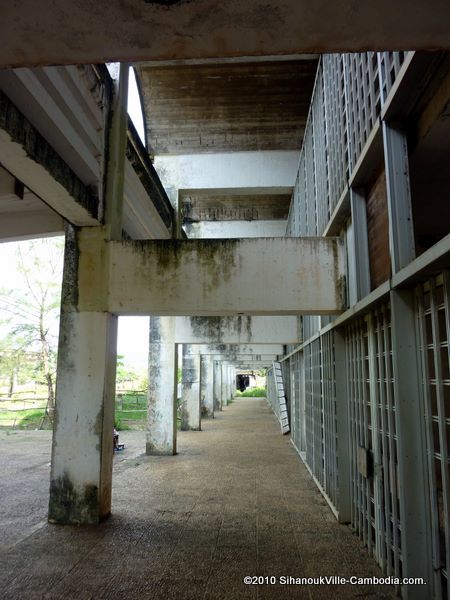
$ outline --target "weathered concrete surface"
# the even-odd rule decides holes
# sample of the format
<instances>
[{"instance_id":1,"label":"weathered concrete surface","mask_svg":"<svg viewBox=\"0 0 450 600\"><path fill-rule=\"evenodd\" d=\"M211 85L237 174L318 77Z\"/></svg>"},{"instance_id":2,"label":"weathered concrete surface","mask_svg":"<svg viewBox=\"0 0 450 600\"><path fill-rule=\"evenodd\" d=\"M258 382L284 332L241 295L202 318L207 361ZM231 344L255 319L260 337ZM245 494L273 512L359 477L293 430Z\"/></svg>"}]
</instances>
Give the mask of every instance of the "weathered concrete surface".
<instances>
[{"instance_id":1,"label":"weathered concrete surface","mask_svg":"<svg viewBox=\"0 0 450 600\"><path fill-rule=\"evenodd\" d=\"M200 365L200 390L201 412L202 417L214 417L213 386L213 356L206 354L201 354Z\"/></svg>"},{"instance_id":2,"label":"weathered concrete surface","mask_svg":"<svg viewBox=\"0 0 450 600\"><path fill-rule=\"evenodd\" d=\"M67 312L63 310L61 315L58 360L58 379L56 389L56 396L49 509L49 520L65 524L70 523L95 524L110 513L111 505L112 449L110 441L114 424L114 412L117 334L117 317L106 313L89 313ZM63 297L68 293L65 271L63 287Z\"/></svg>"},{"instance_id":3,"label":"weathered concrete surface","mask_svg":"<svg viewBox=\"0 0 450 600\"><path fill-rule=\"evenodd\" d=\"M450 8L446 0L434 0L432 5L424 0L367 0L361 7L350 0L318 0L312 5L304 0L280 0L273 2L250 0L244 2L218 2L214 0L148 0L144 2L115 0L98 0L94 5L78 0L68 3L64 0L55 0L51 10L42 11L40 6L32 0L24 0L20 3L4 3L1 28L2 42L2 59L0 66L11 66L114 61L177 59L292 54L308 52L360 51L367 49L389 50L450 48L450 35L447 25L450 19Z\"/></svg>"},{"instance_id":4,"label":"weathered concrete surface","mask_svg":"<svg viewBox=\"0 0 450 600\"><path fill-rule=\"evenodd\" d=\"M271 599L275 600L337 598L395 598L393 590L384 586L246 586L241 582L246 575L290 575L300 577L335 575L381 576L380 571L357 538L344 526L337 523L286 437L280 436L278 424L263 399L238 399L214 420L208 420L202 433L181 432L178 457L138 457L132 450L130 460L125 460L130 437L144 445L145 432L122 432L127 449L123 455L115 455L113 516L97 528L56 527L44 523L33 534L30 523L41 524L40 504L44 504L48 485L49 435L45 432L25 432L7 437L0 432L1 452L8 460L2 463L2 476L8 475L7 485L2 481L2 511L9 511L1 521L0 540L13 515L17 515L16 536L9 539L8 547L1 546L0 586L3 600L63 600L107 599L112 600L196 600ZM39 471L30 467L44 463Z\"/></svg>"},{"instance_id":5,"label":"weathered concrete surface","mask_svg":"<svg viewBox=\"0 0 450 600\"><path fill-rule=\"evenodd\" d=\"M222 410L221 393L222 379L222 375L221 362L217 360L213 360L213 402L214 410L217 411Z\"/></svg>"},{"instance_id":6,"label":"weathered concrete surface","mask_svg":"<svg viewBox=\"0 0 450 600\"><path fill-rule=\"evenodd\" d=\"M60 215L70 222L76 225L99 225L99 202L95 193L87 186L79 178L34 126L29 122L0 89L0 163Z\"/></svg>"},{"instance_id":7,"label":"weathered concrete surface","mask_svg":"<svg viewBox=\"0 0 450 600\"><path fill-rule=\"evenodd\" d=\"M192 430L197 431L201 429L201 415L200 392L200 355L195 346L184 344L182 352L182 393L181 416L181 431Z\"/></svg>"},{"instance_id":8,"label":"weathered concrete surface","mask_svg":"<svg viewBox=\"0 0 450 600\"><path fill-rule=\"evenodd\" d=\"M290 60L267 61L255 63L254 61L216 64L164 66L137 66L146 113L152 117L146 133L151 155L185 155L189 153L280 150L296 150L300 147L303 136L318 63L318 54L294 61Z\"/></svg>"},{"instance_id":9,"label":"weathered concrete surface","mask_svg":"<svg viewBox=\"0 0 450 600\"><path fill-rule=\"evenodd\" d=\"M213 193L226 188L228 192L243 193L248 192L249 188L254 191L276 191L286 193L288 189L293 189L297 174L300 155L300 150L294 151L285 151L235 152L221 152L209 154L160 155L155 157L155 168L165 189L173 200L177 200L192 191L209 190Z\"/></svg>"},{"instance_id":10,"label":"weathered concrete surface","mask_svg":"<svg viewBox=\"0 0 450 600\"><path fill-rule=\"evenodd\" d=\"M257 315L334 314L341 313L344 307L343 286L345 267L343 248L338 238L255 238L238 240L179 240L110 242L103 246L108 255L111 272L106 309L115 314L204 315L228 315L249 314ZM80 288L80 310L99 310L98 291L91 287ZM100 242L94 255L82 252L80 265L95 262L102 247Z\"/></svg>"},{"instance_id":11,"label":"weathered concrete surface","mask_svg":"<svg viewBox=\"0 0 450 600\"><path fill-rule=\"evenodd\" d=\"M170 455L176 454L176 408L177 364L176 346L174 342L175 322L175 317L150 317L149 352L149 384L147 406L147 430L146 453L150 455Z\"/></svg>"},{"instance_id":12,"label":"weathered concrete surface","mask_svg":"<svg viewBox=\"0 0 450 600\"><path fill-rule=\"evenodd\" d=\"M196 317L176 317L176 343L235 344L268 344L272 345L283 344L296 344L302 341L300 320L295 316L247 316L225 317L211 317L200 316Z\"/></svg>"},{"instance_id":13,"label":"weathered concrete surface","mask_svg":"<svg viewBox=\"0 0 450 600\"><path fill-rule=\"evenodd\" d=\"M259 345L241 344L201 344L196 346L201 354L210 355L215 355L226 354L231 357L241 357L244 355L279 355L284 353L284 347L280 344L263 344Z\"/></svg>"}]
</instances>

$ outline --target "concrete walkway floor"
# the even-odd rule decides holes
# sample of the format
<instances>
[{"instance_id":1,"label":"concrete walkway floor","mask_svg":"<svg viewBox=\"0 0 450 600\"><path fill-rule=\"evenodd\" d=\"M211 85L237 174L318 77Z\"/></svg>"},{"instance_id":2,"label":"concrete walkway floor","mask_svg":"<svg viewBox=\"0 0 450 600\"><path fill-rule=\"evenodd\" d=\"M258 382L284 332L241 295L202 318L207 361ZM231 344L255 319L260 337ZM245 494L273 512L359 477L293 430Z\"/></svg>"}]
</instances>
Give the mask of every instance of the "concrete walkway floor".
<instances>
[{"instance_id":1,"label":"concrete walkway floor","mask_svg":"<svg viewBox=\"0 0 450 600\"><path fill-rule=\"evenodd\" d=\"M116 457L114 473L113 515L99 527L66 527L51 525L42 520L47 501L49 437L40 432L22 432L16 436L0 436L2 450L2 477L15 478L25 486L23 498L13 484L1 481L3 507L13 505L3 516L0 528L0 590L2 599L145 600L253 599L330 598L394 598L393 588L384 586L342 585L245 585L242 578L255 575L303 577L336 576L381 576L381 572L358 540L346 527L337 523L287 438L281 435L277 421L263 399L237 399L213 420L204 421L203 432L182 432L179 437L179 455L174 457L146 457L138 454L136 440L146 441L142 432L136 432L123 456ZM16 461L14 470L3 468L9 456ZM17 446L25 453L21 464ZM16 517L23 510L23 521ZM29 498L36 498L37 508Z\"/></svg>"}]
</instances>

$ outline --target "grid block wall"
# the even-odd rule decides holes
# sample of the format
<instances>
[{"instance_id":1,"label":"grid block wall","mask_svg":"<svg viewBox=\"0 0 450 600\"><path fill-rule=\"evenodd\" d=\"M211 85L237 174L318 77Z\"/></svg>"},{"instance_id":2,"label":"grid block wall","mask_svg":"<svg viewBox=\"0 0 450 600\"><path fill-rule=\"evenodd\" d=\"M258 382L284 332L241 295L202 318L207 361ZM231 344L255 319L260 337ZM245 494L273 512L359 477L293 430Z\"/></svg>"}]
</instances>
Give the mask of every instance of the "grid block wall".
<instances>
[{"instance_id":1,"label":"grid block wall","mask_svg":"<svg viewBox=\"0 0 450 600\"><path fill-rule=\"evenodd\" d=\"M450 391L450 274L446 272L416 288L416 311L420 343L419 350L422 368L422 379L427 438L427 446L426 451L428 460L430 509L433 542L432 557L435 576L435 585L439 598L450 598L449 576L450 568Z\"/></svg>"}]
</instances>

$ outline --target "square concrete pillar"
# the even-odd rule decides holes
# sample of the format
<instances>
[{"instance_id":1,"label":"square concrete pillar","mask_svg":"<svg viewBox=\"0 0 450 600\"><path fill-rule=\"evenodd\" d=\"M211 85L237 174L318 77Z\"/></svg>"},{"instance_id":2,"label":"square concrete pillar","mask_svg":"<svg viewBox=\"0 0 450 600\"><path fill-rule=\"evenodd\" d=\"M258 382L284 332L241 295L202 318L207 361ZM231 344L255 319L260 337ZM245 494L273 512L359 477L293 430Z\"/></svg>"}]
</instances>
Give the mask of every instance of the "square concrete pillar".
<instances>
[{"instance_id":1,"label":"square concrete pillar","mask_svg":"<svg viewBox=\"0 0 450 600\"><path fill-rule=\"evenodd\" d=\"M213 386L213 357L210 355L201 355L200 362L200 389L201 411L201 417L214 417Z\"/></svg>"},{"instance_id":2,"label":"square concrete pillar","mask_svg":"<svg viewBox=\"0 0 450 600\"><path fill-rule=\"evenodd\" d=\"M232 364L230 367L230 399L233 400L235 396L236 386L236 369Z\"/></svg>"},{"instance_id":3,"label":"square concrete pillar","mask_svg":"<svg viewBox=\"0 0 450 600\"><path fill-rule=\"evenodd\" d=\"M222 374L221 381L221 400L222 408L227 406L228 402L228 365L222 363L221 370Z\"/></svg>"},{"instance_id":4,"label":"square concrete pillar","mask_svg":"<svg viewBox=\"0 0 450 600\"><path fill-rule=\"evenodd\" d=\"M95 524L108 515L111 509L111 495L114 417L117 333L117 317L106 312L78 310L79 251L78 232L72 227L67 227L60 325L55 412L53 438L49 509L49 521L66 524Z\"/></svg>"},{"instance_id":5,"label":"square concrete pillar","mask_svg":"<svg viewBox=\"0 0 450 600\"><path fill-rule=\"evenodd\" d=\"M111 496L115 385L117 325L117 317L105 313L89 312L70 312L61 314L60 333L53 442L49 510L49 521L66 524L96 524L111 512Z\"/></svg>"},{"instance_id":6,"label":"square concrete pillar","mask_svg":"<svg viewBox=\"0 0 450 600\"><path fill-rule=\"evenodd\" d=\"M113 439L117 350L117 316L109 313L106 300L109 294L109 261L107 257L106 242L111 239L120 240L122 236L122 222L128 118L127 111L128 79L129 66L123 63L120 67L119 78L115 83L109 112L108 151L104 161L104 213L105 227L79 228L67 225L66 232L60 326L49 506L48 521L64 524L97 524L111 513ZM84 304L80 297L91 294L92 304Z\"/></svg>"},{"instance_id":7,"label":"square concrete pillar","mask_svg":"<svg viewBox=\"0 0 450 600\"><path fill-rule=\"evenodd\" d=\"M222 382L222 372L221 365L220 361L214 360L213 363L213 394L214 410L217 411L222 410L221 390Z\"/></svg>"},{"instance_id":8,"label":"square concrete pillar","mask_svg":"<svg viewBox=\"0 0 450 600\"><path fill-rule=\"evenodd\" d=\"M183 344L182 367L182 393L181 426L181 430L201 430L200 396L200 356L196 350L195 346L190 344Z\"/></svg>"},{"instance_id":9,"label":"square concrete pillar","mask_svg":"<svg viewBox=\"0 0 450 600\"><path fill-rule=\"evenodd\" d=\"M147 425L146 455L176 455L176 424L177 358L176 346L174 341L175 337L175 317L151 317L150 321L149 352L149 379Z\"/></svg>"}]
</instances>

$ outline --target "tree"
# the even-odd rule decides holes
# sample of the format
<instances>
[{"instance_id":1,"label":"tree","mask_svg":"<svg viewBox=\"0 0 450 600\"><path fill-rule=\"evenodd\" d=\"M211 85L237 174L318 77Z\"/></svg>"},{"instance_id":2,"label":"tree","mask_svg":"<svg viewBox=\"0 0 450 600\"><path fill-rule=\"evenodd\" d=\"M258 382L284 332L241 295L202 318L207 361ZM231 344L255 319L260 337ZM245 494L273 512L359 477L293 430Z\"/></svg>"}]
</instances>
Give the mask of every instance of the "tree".
<instances>
[{"instance_id":1,"label":"tree","mask_svg":"<svg viewBox=\"0 0 450 600\"><path fill-rule=\"evenodd\" d=\"M0 290L0 310L3 317L3 323L8 329L5 337L9 342L10 352L2 352L3 360L0 364L1 370L7 366L11 372L15 357L23 356L24 349L28 353L37 352L38 360L34 365L36 377L47 386L48 410L52 415L55 399L54 384L56 365L56 351L57 329L60 301L63 258L63 243L60 239L52 238L23 243L18 245L15 258L16 275L13 288Z\"/></svg>"},{"instance_id":2,"label":"tree","mask_svg":"<svg viewBox=\"0 0 450 600\"><path fill-rule=\"evenodd\" d=\"M139 377L139 375L134 368L130 367L125 364L125 359L124 355L117 355L116 378L116 383L123 383L136 381Z\"/></svg>"},{"instance_id":3,"label":"tree","mask_svg":"<svg viewBox=\"0 0 450 600\"><path fill-rule=\"evenodd\" d=\"M27 348L28 344L27 340L19 336L8 334L4 339L0 339L0 378L6 379L8 386L8 395L11 399L16 381L26 376L30 377L31 373L29 362L27 359Z\"/></svg>"}]
</instances>

